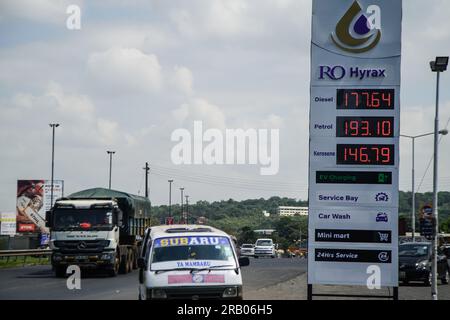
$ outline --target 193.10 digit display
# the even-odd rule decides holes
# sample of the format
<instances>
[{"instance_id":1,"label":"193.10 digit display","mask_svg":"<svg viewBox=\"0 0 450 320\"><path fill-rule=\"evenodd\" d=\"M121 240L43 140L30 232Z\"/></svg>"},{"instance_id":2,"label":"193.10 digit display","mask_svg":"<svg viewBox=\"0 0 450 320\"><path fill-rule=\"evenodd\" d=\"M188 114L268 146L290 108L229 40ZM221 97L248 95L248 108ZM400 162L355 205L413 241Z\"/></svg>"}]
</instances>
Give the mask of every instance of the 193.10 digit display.
<instances>
[{"instance_id":1,"label":"193.10 digit display","mask_svg":"<svg viewBox=\"0 0 450 320\"><path fill-rule=\"evenodd\" d=\"M395 89L337 89L337 109L340 110L394 110L395 106Z\"/></svg>"},{"instance_id":2,"label":"193.10 digit display","mask_svg":"<svg viewBox=\"0 0 450 320\"><path fill-rule=\"evenodd\" d=\"M390 138L394 137L394 117L337 117L336 126L336 137L351 137L384 138Z\"/></svg>"},{"instance_id":3,"label":"193.10 digit display","mask_svg":"<svg viewBox=\"0 0 450 320\"><path fill-rule=\"evenodd\" d=\"M349 144L338 144L337 147L337 153L336 157L337 161L337 165L354 165L377 166L385 165L386 166L391 166L395 164L395 145L383 145Z\"/></svg>"}]
</instances>

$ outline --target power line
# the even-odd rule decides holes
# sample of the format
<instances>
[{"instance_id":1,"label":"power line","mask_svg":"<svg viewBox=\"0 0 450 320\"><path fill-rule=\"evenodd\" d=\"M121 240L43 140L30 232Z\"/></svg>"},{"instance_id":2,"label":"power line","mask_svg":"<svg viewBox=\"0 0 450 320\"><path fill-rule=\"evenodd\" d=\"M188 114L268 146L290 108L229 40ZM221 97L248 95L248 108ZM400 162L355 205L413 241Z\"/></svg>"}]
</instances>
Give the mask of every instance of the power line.
<instances>
[{"instance_id":1,"label":"power line","mask_svg":"<svg viewBox=\"0 0 450 320\"><path fill-rule=\"evenodd\" d=\"M427 168L425 172L417 189L417 192L419 192L425 179L426 175L427 175L432 163L433 163L434 157L434 155L432 155L427 167ZM447 130L450 124L450 116L445 127ZM444 137L444 136L441 136L439 140L439 145Z\"/></svg>"},{"instance_id":2,"label":"power line","mask_svg":"<svg viewBox=\"0 0 450 320\"><path fill-rule=\"evenodd\" d=\"M157 172L155 169L152 174L162 177L166 178L167 177L173 177L179 180L202 184L213 185L223 187L230 187L240 189L252 190L267 191L293 192L302 192L307 191L307 188L302 189L286 188L280 188L275 185L271 186L266 186L248 185L236 183L228 183L222 182L203 179L198 179L191 177L180 176L171 174L173 175Z\"/></svg>"},{"instance_id":3,"label":"power line","mask_svg":"<svg viewBox=\"0 0 450 320\"><path fill-rule=\"evenodd\" d=\"M240 182L250 184L268 184L272 185L274 182L278 185L291 186L298 186L299 184L295 182L279 181L271 182L266 180L258 179L260 180L253 179L249 179L237 177L230 177L218 176L210 175L202 173L198 173L182 171L178 169L174 169L160 166L154 165L154 168L162 172L169 173L177 174L186 176L187 175L204 178L232 182Z\"/></svg>"}]
</instances>

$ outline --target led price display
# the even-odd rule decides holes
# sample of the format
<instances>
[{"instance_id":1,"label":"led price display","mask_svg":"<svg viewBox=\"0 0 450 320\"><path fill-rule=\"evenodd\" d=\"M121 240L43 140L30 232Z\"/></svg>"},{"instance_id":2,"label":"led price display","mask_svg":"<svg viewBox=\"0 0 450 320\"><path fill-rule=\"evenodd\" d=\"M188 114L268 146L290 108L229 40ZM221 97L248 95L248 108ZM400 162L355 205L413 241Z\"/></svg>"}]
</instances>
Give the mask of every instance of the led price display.
<instances>
[{"instance_id":1,"label":"led price display","mask_svg":"<svg viewBox=\"0 0 450 320\"><path fill-rule=\"evenodd\" d=\"M389 166L395 164L395 145L376 145L354 144L349 145L347 144L338 144L337 147L337 156L336 154L337 165L368 165L366 166L381 165Z\"/></svg>"},{"instance_id":2,"label":"led price display","mask_svg":"<svg viewBox=\"0 0 450 320\"><path fill-rule=\"evenodd\" d=\"M395 106L395 89L337 89L337 109L340 110L344 109L353 110L394 110Z\"/></svg>"},{"instance_id":3,"label":"led price display","mask_svg":"<svg viewBox=\"0 0 450 320\"><path fill-rule=\"evenodd\" d=\"M394 117L337 117L336 124L336 137L354 137L381 138L390 138L394 137Z\"/></svg>"}]
</instances>

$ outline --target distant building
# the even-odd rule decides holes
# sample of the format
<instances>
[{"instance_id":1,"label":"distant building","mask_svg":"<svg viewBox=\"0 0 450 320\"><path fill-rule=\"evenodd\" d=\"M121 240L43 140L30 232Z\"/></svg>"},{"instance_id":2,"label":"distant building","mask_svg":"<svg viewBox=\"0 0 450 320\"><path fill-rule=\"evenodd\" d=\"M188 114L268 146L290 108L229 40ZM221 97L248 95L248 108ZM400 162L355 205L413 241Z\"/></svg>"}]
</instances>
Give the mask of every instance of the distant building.
<instances>
[{"instance_id":1,"label":"distant building","mask_svg":"<svg viewBox=\"0 0 450 320\"><path fill-rule=\"evenodd\" d=\"M208 223L208 219L206 217L202 216L200 217L198 217L197 220L197 224L202 225L204 225Z\"/></svg>"},{"instance_id":2,"label":"distant building","mask_svg":"<svg viewBox=\"0 0 450 320\"><path fill-rule=\"evenodd\" d=\"M258 235L267 236L265 235L269 236L273 234L276 230L271 229L268 229L264 230L254 230L254 233Z\"/></svg>"},{"instance_id":3,"label":"distant building","mask_svg":"<svg viewBox=\"0 0 450 320\"><path fill-rule=\"evenodd\" d=\"M265 209L263 212L264 217L270 217L270 212L267 212Z\"/></svg>"},{"instance_id":4,"label":"distant building","mask_svg":"<svg viewBox=\"0 0 450 320\"><path fill-rule=\"evenodd\" d=\"M282 216L288 217L297 216L308 216L308 207L297 207L279 206L277 212L279 216Z\"/></svg>"}]
</instances>

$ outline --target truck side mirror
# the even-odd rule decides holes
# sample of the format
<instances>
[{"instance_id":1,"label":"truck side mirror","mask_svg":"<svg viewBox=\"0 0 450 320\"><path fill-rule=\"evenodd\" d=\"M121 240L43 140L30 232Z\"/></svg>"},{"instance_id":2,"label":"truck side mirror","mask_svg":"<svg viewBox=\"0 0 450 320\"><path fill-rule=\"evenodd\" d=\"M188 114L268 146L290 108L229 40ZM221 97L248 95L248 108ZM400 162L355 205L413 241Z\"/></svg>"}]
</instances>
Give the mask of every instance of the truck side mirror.
<instances>
[{"instance_id":1,"label":"truck side mirror","mask_svg":"<svg viewBox=\"0 0 450 320\"><path fill-rule=\"evenodd\" d=\"M50 211L46 211L45 216L45 226L52 229L53 225L51 222L51 211L49 210Z\"/></svg>"},{"instance_id":2,"label":"truck side mirror","mask_svg":"<svg viewBox=\"0 0 450 320\"><path fill-rule=\"evenodd\" d=\"M115 221L118 227L121 228L123 227L123 216L122 211L118 210L117 211L116 210L114 214L115 216Z\"/></svg>"}]
</instances>

